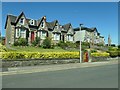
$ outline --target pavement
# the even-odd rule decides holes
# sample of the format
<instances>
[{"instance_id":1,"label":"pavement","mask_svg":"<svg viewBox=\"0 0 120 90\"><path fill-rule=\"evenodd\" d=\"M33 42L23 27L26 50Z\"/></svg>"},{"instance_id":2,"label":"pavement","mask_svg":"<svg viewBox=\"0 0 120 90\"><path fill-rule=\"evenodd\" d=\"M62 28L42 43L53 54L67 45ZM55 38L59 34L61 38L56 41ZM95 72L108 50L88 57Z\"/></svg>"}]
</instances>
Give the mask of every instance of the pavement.
<instances>
[{"instance_id":1,"label":"pavement","mask_svg":"<svg viewBox=\"0 0 120 90\"><path fill-rule=\"evenodd\" d=\"M0 72L0 76L4 75L8 75L21 74L33 73L40 72L54 71L63 70L71 69L80 68L93 67L98 66L109 65L114 64L118 64L118 60L112 60L108 61L97 62L93 62L79 63L75 63L63 64L59 64L47 65L35 66L21 67L8 68L8 71L4 72Z\"/></svg>"}]
</instances>

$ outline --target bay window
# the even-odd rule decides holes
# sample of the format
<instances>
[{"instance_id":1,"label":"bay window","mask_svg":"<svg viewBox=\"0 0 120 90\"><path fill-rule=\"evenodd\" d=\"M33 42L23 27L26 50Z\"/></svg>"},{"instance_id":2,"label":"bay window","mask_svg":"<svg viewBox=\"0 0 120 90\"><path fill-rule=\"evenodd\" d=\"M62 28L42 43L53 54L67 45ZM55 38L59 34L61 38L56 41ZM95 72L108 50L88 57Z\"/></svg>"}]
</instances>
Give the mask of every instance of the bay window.
<instances>
[{"instance_id":1,"label":"bay window","mask_svg":"<svg viewBox=\"0 0 120 90\"><path fill-rule=\"evenodd\" d=\"M69 41L73 41L73 35L67 35L67 40Z\"/></svg>"},{"instance_id":2,"label":"bay window","mask_svg":"<svg viewBox=\"0 0 120 90\"><path fill-rule=\"evenodd\" d=\"M16 38L22 37L20 38L26 38L26 30L22 29L16 29Z\"/></svg>"},{"instance_id":3,"label":"bay window","mask_svg":"<svg viewBox=\"0 0 120 90\"><path fill-rule=\"evenodd\" d=\"M54 33L54 40L60 40L60 34L56 33Z\"/></svg>"},{"instance_id":4,"label":"bay window","mask_svg":"<svg viewBox=\"0 0 120 90\"><path fill-rule=\"evenodd\" d=\"M45 39L46 35L47 37L47 32L43 31L41 31L41 39Z\"/></svg>"}]
</instances>

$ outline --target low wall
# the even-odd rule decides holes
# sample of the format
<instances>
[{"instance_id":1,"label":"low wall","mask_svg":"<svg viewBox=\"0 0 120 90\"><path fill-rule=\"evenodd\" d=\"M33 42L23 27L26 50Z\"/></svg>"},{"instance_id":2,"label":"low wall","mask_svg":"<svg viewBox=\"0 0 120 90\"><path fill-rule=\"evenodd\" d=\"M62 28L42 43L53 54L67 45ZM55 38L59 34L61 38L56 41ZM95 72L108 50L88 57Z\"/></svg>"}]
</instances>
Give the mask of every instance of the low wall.
<instances>
[{"instance_id":1,"label":"low wall","mask_svg":"<svg viewBox=\"0 0 120 90\"><path fill-rule=\"evenodd\" d=\"M57 64L62 64L75 63L79 63L79 59L62 59L48 60L41 60L37 59L39 60L34 59L30 60L20 59L22 60L2 60L2 64L1 62L0 67L5 68L12 67L16 67L31 66L42 65ZM118 60L118 57L114 58L106 57L91 57L90 60L91 58L91 62L107 61L110 60L116 60L114 59Z\"/></svg>"},{"instance_id":2,"label":"low wall","mask_svg":"<svg viewBox=\"0 0 120 90\"><path fill-rule=\"evenodd\" d=\"M0 67L4 68L9 67L17 67L30 66L43 65L56 64L61 64L74 63L79 63L79 59L67 59L61 60L63 59L59 60L2 60L2 66L0 66Z\"/></svg>"}]
</instances>

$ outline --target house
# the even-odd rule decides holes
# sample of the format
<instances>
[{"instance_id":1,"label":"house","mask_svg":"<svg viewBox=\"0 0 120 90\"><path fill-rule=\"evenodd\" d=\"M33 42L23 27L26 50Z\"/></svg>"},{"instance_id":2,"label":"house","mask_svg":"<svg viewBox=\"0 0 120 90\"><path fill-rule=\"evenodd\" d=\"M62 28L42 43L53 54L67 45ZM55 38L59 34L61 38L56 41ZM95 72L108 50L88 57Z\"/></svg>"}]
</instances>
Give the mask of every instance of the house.
<instances>
[{"instance_id":1,"label":"house","mask_svg":"<svg viewBox=\"0 0 120 90\"><path fill-rule=\"evenodd\" d=\"M30 44L34 41L37 36L40 37L40 43L42 43L46 36L47 37L51 37L53 41L55 44L59 42L60 40L65 41L63 42L69 41L73 42L74 40L74 31L72 25L69 23L64 25L60 25L58 21L59 20L55 20L51 22L47 22L46 20L46 16L44 16L41 18L37 20L32 19L28 18L26 18L25 14L22 12L19 16L9 15L7 15L6 24L5 23L6 35L6 44L14 44L14 42L18 40L21 36L21 38L25 38L28 42Z\"/></svg>"},{"instance_id":2,"label":"house","mask_svg":"<svg viewBox=\"0 0 120 90\"><path fill-rule=\"evenodd\" d=\"M104 37L102 36L100 36L100 34L97 29L96 27L91 28L85 27L81 27L82 35L83 41L81 42L87 42L92 44L92 45L96 44L100 44L100 43L104 45ZM74 38L75 42L79 41L80 32L80 28L78 27L79 28L74 28L75 33Z\"/></svg>"},{"instance_id":3,"label":"house","mask_svg":"<svg viewBox=\"0 0 120 90\"><path fill-rule=\"evenodd\" d=\"M21 12L20 15L16 16L12 15L11 14L7 15L5 26L6 31L5 44L7 45L11 45L15 43L19 38L23 38L27 40L28 44L31 45L34 40L38 37L40 38L40 43L41 45L43 41L46 37L50 37L55 45L57 43L60 41L67 42L67 41L75 43L79 37L79 28L73 28L72 24L70 23L64 24L66 25L61 25L58 20L53 20L55 21L48 22L46 16L44 16L38 19L38 20L27 18L23 12ZM82 30L85 36L84 38L84 42L88 42L94 44L100 43L100 42L104 43L104 37L100 37L100 33L98 33L97 28L93 27L95 28L82 27Z\"/></svg>"}]
</instances>

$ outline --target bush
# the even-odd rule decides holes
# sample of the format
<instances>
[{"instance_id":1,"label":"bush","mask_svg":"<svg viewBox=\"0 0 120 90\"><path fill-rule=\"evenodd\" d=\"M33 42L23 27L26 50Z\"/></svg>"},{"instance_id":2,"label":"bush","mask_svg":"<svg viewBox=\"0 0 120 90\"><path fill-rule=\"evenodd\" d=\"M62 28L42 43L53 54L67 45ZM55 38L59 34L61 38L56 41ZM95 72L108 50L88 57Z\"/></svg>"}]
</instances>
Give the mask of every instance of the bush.
<instances>
[{"instance_id":1,"label":"bush","mask_svg":"<svg viewBox=\"0 0 120 90\"><path fill-rule=\"evenodd\" d=\"M60 41L57 45L64 49L69 48L76 48L76 43L73 43L68 41L66 42Z\"/></svg>"},{"instance_id":2,"label":"bush","mask_svg":"<svg viewBox=\"0 0 120 90\"><path fill-rule=\"evenodd\" d=\"M4 59L8 59L12 60L19 59L63 59L68 58L66 59L75 58L73 59L78 58L79 58L79 52L42 52L44 53L38 52L5 52L0 54L2 54L2 57L0 58Z\"/></svg>"},{"instance_id":3,"label":"bush","mask_svg":"<svg viewBox=\"0 0 120 90\"><path fill-rule=\"evenodd\" d=\"M47 37L46 38L43 42L42 46L44 47L42 48L51 48L51 38Z\"/></svg>"},{"instance_id":4,"label":"bush","mask_svg":"<svg viewBox=\"0 0 120 90\"><path fill-rule=\"evenodd\" d=\"M6 52L7 50L7 48L3 45L0 43L0 52Z\"/></svg>"},{"instance_id":5,"label":"bush","mask_svg":"<svg viewBox=\"0 0 120 90\"><path fill-rule=\"evenodd\" d=\"M113 57L117 57L118 55L118 51L108 51L109 54L110 52L110 56Z\"/></svg>"},{"instance_id":6,"label":"bush","mask_svg":"<svg viewBox=\"0 0 120 90\"><path fill-rule=\"evenodd\" d=\"M96 57L109 57L110 54L106 52L100 52L102 53L96 52L98 53L91 53L91 56Z\"/></svg>"},{"instance_id":7,"label":"bush","mask_svg":"<svg viewBox=\"0 0 120 90\"><path fill-rule=\"evenodd\" d=\"M32 43L33 46L38 46L40 43L40 38L38 37L36 37L34 41Z\"/></svg>"},{"instance_id":8,"label":"bush","mask_svg":"<svg viewBox=\"0 0 120 90\"><path fill-rule=\"evenodd\" d=\"M19 38L18 40L14 42L14 46L27 46L28 44L27 40L24 38Z\"/></svg>"},{"instance_id":9,"label":"bush","mask_svg":"<svg viewBox=\"0 0 120 90\"><path fill-rule=\"evenodd\" d=\"M61 41L57 44L57 45L64 49L68 46L67 45L65 42Z\"/></svg>"},{"instance_id":10,"label":"bush","mask_svg":"<svg viewBox=\"0 0 120 90\"><path fill-rule=\"evenodd\" d=\"M91 53L93 53L97 52L97 50L91 50Z\"/></svg>"}]
</instances>

